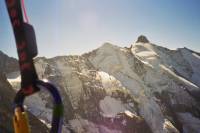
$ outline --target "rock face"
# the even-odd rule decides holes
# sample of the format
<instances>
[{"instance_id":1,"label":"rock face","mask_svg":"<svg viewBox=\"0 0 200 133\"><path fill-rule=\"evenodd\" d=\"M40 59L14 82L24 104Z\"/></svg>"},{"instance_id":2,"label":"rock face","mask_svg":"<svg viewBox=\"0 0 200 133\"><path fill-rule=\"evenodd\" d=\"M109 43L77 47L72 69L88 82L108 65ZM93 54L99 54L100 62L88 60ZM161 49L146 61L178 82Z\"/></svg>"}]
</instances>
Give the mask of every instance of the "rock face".
<instances>
[{"instance_id":1,"label":"rock face","mask_svg":"<svg viewBox=\"0 0 200 133\"><path fill-rule=\"evenodd\" d=\"M3 73L10 73L18 70L18 64L17 60L11 57L8 57L7 55L0 51L0 71Z\"/></svg>"},{"instance_id":2,"label":"rock face","mask_svg":"<svg viewBox=\"0 0 200 133\"><path fill-rule=\"evenodd\" d=\"M14 91L12 91L10 84L7 82L6 77L6 76L1 73L0 74L0 102L1 100L0 105L0 132L4 132L4 133L8 132L9 133L13 132L13 129L9 127L12 127L12 110L13 112L11 105L12 107L12 101L11 97L14 97ZM9 98L8 95L11 95Z\"/></svg>"},{"instance_id":3,"label":"rock face","mask_svg":"<svg viewBox=\"0 0 200 133\"><path fill-rule=\"evenodd\" d=\"M142 35L140 36L139 36L136 42L137 43L149 43L149 41L146 36Z\"/></svg>"},{"instance_id":4,"label":"rock face","mask_svg":"<svg viewBox=\"0 0 200 133\"><path fill-rule=\"evenodd\" d=\"M78 133L155 133L199 133L200 131L200 73L200 57L198 53L185 48L172 50L149 43L145 36L140 36L137 41L129 48L123 48L107 43L106 43L99 48L88 53L78 56L60 56L48 59L41 56L35 60L36 69L41 79L47 79L59 87L64 103L65 113L64 120L63 133L68 132L69 127ZM50 97L46 92L42 91L41 93L37 94L26 100L26 104L29 111L39 118L47 123L51 122L52 105ZM11 73L7 74L10 82L14 87L19 86L19 75Z\"/></svg>"},{"instance_id":5,"label":"rock face","mask_svg":"<svg viewBox=\"0 0 200 133\"><path fill-rule=\"evenodd\" d=\"M0 133L13 133L13 122L12 124L13 111L12 107L13 103L12 103L13 101L15 92L14 91L12 88L12 87L7 80L5 75L1 73L0 74ZM30 126L32 131L33 132L44 133L48 133L48 128L36 118L36 117L29 113Z\"/></svg>"}]
</instances>

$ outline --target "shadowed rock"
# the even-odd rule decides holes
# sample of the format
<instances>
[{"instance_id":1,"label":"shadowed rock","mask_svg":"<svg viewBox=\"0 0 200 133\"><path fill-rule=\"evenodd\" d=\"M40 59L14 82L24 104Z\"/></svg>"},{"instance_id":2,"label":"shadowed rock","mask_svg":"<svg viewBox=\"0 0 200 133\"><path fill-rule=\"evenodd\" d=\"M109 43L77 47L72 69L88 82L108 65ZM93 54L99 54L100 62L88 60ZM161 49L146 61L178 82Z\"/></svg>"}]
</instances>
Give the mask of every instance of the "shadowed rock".
<instances>
[{"instance_id":1,"label":"shadowed rock","mask_svg":"<svg viewBox=\"0 0 200 133\"><path fill-rule=\"evenodd\" d=\"M136 43L149 43L149 40L145 37L147 36L141 35L140 35L137 40Z\"/></svg>"}]
</instances>

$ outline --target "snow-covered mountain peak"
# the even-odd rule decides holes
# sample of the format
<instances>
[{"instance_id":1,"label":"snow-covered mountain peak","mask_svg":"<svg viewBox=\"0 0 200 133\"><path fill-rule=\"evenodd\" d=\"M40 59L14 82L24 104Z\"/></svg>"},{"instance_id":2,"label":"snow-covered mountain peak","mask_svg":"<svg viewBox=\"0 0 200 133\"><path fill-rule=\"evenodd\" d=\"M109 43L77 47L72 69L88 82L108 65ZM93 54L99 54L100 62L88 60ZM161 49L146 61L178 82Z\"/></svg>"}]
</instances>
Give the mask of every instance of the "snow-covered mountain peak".
<instances>
[{"instance_id":1,"label":"snow-covered mountain peak","mask_svg":"<svg viewBox=\"0 0 200 133\"><path fill-rule=\"evenodd\" d=\"M200 75L200 54L187 48L179 48L176 50L171 50L167 48L153 44L149 43L134 43L131 48L131 52L141 60L146 62L150 64L154 67L158 69L159 69L161 64L173 71L178 75L183 77L198 86L200 86L200 77L197 75Z\"/></svg>"}]
</instances>

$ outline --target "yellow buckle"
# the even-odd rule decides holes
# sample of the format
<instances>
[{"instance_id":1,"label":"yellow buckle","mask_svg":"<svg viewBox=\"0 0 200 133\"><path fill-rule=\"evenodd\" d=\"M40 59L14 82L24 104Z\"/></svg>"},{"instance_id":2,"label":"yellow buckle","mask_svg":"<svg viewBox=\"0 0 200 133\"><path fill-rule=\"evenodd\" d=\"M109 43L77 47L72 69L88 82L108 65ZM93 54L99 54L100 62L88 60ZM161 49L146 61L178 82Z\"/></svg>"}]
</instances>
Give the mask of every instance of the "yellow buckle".
<instances>
[{"instance_id":1,"label":"yellow buckle","mask_svg":"<svg viewBox=\"0 0 200 133\"><path fill-rule=\"evenodd\" d=\"M20 108L16 108L15 110L15 114L13 118L13 122L15 131L15 133L30 133L29 125L28 121L28 117L26 112L22 112Z\"/></svg>"}]
</instances>

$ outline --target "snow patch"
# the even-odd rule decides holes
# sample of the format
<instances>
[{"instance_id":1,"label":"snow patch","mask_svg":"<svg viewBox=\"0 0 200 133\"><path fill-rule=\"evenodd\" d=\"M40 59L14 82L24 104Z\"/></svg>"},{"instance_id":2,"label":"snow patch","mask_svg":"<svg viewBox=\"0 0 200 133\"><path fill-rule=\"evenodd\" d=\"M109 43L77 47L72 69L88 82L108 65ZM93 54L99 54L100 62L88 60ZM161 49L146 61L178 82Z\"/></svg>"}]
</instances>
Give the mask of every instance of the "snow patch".
<instances>
[{"instance_id":1,"label":"snow patch","mask_svg":"<svg viewBox=\"0 0 200 133\"><path fill-rule=\"evenodd\" d=\"M106 116L113 117L117 115L118 113L123 112L126 110L126 109L122 102L121 101L116 99L109 96L107 96L102 100L100 101L99 105L101 110L103 114L101 115Z\"/></svg>"},{"instance_id":2,"label":"snow patch","mask_svg":"<svg viewBox=\"0 0 200 133\"><path fill-rule=\"evenodd\" d=\"M8 81L12 84L12 83L21 82L21 79L20 72L16 71L18 72L13 72L6 75Z\"/></svg>"},{"instance_id":3,"label":"snow patch","mask_svg":"<svg viewBox=\"0 0 200 133\"><path fill-rule=\"evenodd\" d=\"M122 87L121 83L114 77L105 72L101 71L99 71L98 74L100 77L100 79L104 88L109 89L113 88L117 86L118 87Z\"/></svg>"},{"instance_id":4,"label":"snow patch","mask_svg":"<svg viewBox=\"0 0 200 133\"><path fill-rule=\"evenodd\" d=\"M177 75L175 73L165 66L161 64L160 63L160 67L164 70L168 72L169 74L174 75L172 76L179 80L183 82L189 86L191 86L197 89L199 88L196 86L196 85L185 79L184 78Z\"/></svg>"}]
</instances>

